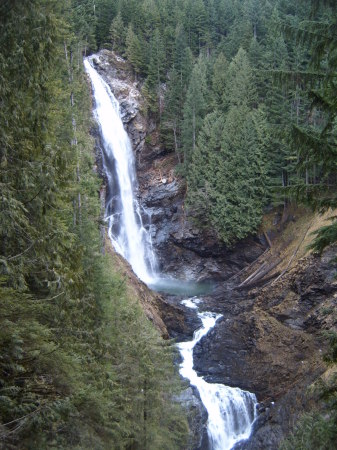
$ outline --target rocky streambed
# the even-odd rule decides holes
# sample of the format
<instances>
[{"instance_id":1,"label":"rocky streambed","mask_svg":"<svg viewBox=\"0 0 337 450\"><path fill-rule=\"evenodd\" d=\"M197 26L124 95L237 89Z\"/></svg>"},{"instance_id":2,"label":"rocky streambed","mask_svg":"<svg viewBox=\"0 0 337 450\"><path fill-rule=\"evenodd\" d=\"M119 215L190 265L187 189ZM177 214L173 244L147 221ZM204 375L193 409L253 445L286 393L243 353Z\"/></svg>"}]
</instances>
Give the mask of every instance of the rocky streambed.
<instances>
[{"instance_id":1,"label":"rocky streambed","mask_svg":"<svg viewBox=\"0 0 337 450\"><path fill-rule=\"evenodd\" d=\"M300 260L278 283L250 291L237 290L233 284L221 282L212 295L204 297L199 305L199 310L209 310L223 314L212 331L198 343L194 350L194 369L209 382L220 383L254 392L259 400L258 417L254 425L254 431L249 441L238 445L234 448L256 450L277 449L281 441L293 428L300 415L311 408L315 402L315 397L308 395L308 388L326 369L322 356L327 347L321 332L337 325L335 312L337 304L336 263L333 261L336 249L329 249L322 257L310 256ZM186 309L184 314L193 316L193 312ZM190 317L188 323L198 325ZM172 335L176 336L176 330L169 329ZM204 441L202 449L208 449Z\"/></svg>"},{"instance_id":2,"label":"rocky streambed","mask_svg":"<svg viewBox=\"0 0 337 450\"><path fill-rule=\"evenodd\" d=\"M131 68L126 61L109 51L101 51L95 63L97 69L105 79L120 103L124 124L132 141L136 157L136 166L139 183L138 196L143 209L143 219L151 234L154 247L158 256L160 271L184 279L217 281L213 294L203 296L199 309L223 314L216 325L194 348L195 370L208 381L239 387L256 393L259 403L259 414L250 440L235 447L242 449L276 449L283 438L292 428L299 415L311 405L306 388L326 370L322 360L324 345L321 331L337 325L335 312L337 286L334 280L336 267L332 261L336 250L330 249L321 257L311 255L301 260L276 282L272 279L258 287L250 289L237 289L241 281L240 271L260 257L263 265L263 254L268 246L265 236L247 238L230 250L220 244L211 230L200 230L186 214L184 208L185 185L174 173L175 155L160 145L155 123L145 117L140 83L134 81ZM159 323L162 334L180 340L188 340L200 324L194 312L180 304L180 296L152 296L143 294L145 311L155 324ZM207 449L205 426L207 418L195 392L189 387L180 399L189 407L191 428L195 433L190 442L190 449ZM129 283L139 283L129 274ZM151 308L145 307L151 297ZM143 293L145 286L140 284Z\"/></svg>"}]
</instances>

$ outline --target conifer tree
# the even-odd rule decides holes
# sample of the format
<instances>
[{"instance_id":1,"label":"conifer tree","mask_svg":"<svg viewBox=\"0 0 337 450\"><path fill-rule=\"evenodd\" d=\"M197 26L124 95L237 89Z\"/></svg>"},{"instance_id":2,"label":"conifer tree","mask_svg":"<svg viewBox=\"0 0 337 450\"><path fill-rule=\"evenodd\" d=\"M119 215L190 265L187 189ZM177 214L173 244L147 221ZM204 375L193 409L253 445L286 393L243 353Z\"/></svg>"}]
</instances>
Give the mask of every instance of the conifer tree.
<instances>
[{"instance_id":1,"label":"conifer tree","mask_svg":"<svg viewBox=\"0 0 337 450\"><path fill-rule=\"evenodd\" d=\"M246 51L245 52L241 47L238 52L231 62L227 72L227 77L226 88L223 95L223 102L226 107L236 107L245 106L249 108L256 106L257 100L257 95L255 87L255 82L253 74Z\"/></svg>"},{"instance_id":2,"label":"conifer tree","mask_svg":"<svg viewBox=\"0 0 337 450\"><path fill-rule=\"evenodd\" d=\"M113 19L117 13L118 0L95 0L95 7L96 29L96 39L98 48L102 48L108 43L109 35L109 30Z\"/></svg>"},{"instance_id":3,"label":"conifer tree","mask_svg":"<svg viewBox=\"0 0 337 450\"><path fill-rule=\"evenodd\" d=\"M150 43L150 58L148 67L147 72L148 74L143 90L151 111L154 112L159 112L159 116L161 117L162 110L160 89L162 81L164 80L165 70L164 72L165 64L165 56L163 42L158 28L154 33Z\"/></svg>"},{"instance_id":4,"label":"conifer tree","mask_svg":"<svg viewBox=\"0 0 337 450\"><path fill-rule=\"evenodd\" d=\"M117 15L113 20L111 24L109 32L110 32L110 38L112 45L113 50L119 53L119 54L123 54L125 49L126 30L125 29L120 11L119 11Z\"/></svg>"},{"instance_id":5,"label":"conifer tree","mask_svg":"<svg viewBox=\"0 0 337 450\"><path fill-rule=\"evenodd\" d=\"M207 112L208 100L208 90L206 76L206 64L203 58L200 57L192 72L190 81L186 96L186 100L184 106L184 118L182 128L182 138L184 153L184 161L185 171L186 171L191 160L191 156L195 150L197 137L202 125L202 121Z\"/></svg>"},{"instance_id":6,"label":"conifer tree","mask_svg":"<svg viewBox=\"0 0 337 450\"><path fill-rule=\"evenodd\" d=\"M207 217L217 231L220 237L226 244L231 245L237 240L245 237L257 229L262 217L262 210L266 194L266 153L269 141L267 124L264 113L260 110L255 109L256 97L253 75L246 52L241 48L229 66L226 75L226 87L223 99L222 113L219 111L212 113L205 118L198 140L196 148L191 157L191 163L188 167L188 203L197 216ZM201 198L206 203L207 209L203 208Z\"/></svg>"},{"instance_id":7,"label":"conifer tree","mask_svg":"<svg viewBox=\"0 0 337 450\"><path fill-rule=\"evenodd\" d=\"M185 16L183 21L188 41L188 44L194 55L198 55L201 49L206 43L207 27L206 29L207 21L207 17L205 7L203 0L187 0L185 4L185 10L184 12Z\"/></svg>"},{"instance_id":8,"label":"conifer tree","mask_svg":"<svg viewBox=\"0 0 337 450\"><path fill-rule=\"evenodd\" d=\"M145 56L146 54L145 46L134 32L132 24L130 24L127 31L126 38L126 55L133 67L136 77L144 71L146 60Z\"/></svg>"},{"instance_id":9,"label":"conifer tree","mask_svg":"<svg viewBox=\"0 0 337 450\"><path fill-rule=\"evenodd\" d=\"M293 132L294 146L297 150L298 157L297 162L297 169L305 174L305 182L299 183L295 190L298 199L308 203L317 210L321 212L336 205L336 169L335 165L336 153L336 125L337 121L336 84L336 61L335 57L337 46L337 40L335 35L337 6L335 2L327 0L318 1L314 0L311 3L311 22L303 24L297 28L297 34L303 48L298 50L300 54L306 49L305 45L308 41L312 53L311 57L310 66L314 72L310 95L312 99L310 114L306 115L309 120L300 122L296 120ZM337 226L334 218L332 224L318 231L316 241L312 246L321 252L329 244L337 241ZM301 1L300 6L305 7Z\"/></svg>"},{"instance_id":10,"label":"conifer tree","mask_svg":"<svg viewBox=\"0 0 337 450\"><path fill-rule=\"evenodd\" d=\"M74 50L83 46L82 23L66 1L24 0L0 4L0 92L1 98L0 123L1 198L0 209L0 348L0 446L4 448L28 449L60 448L64 449L121 448L152 448L180 449L185 447L186 423L173 399L175 372L173 368L170 345L164 343L145 316L134 296L129 294L110 257L101 255L101 238L98 230L100 207L97 197L100 182L93 171L93 143L90 134L90 98L83 70L74 57ZM82 202L74 207L73 202L80 192ZM76 29L80 30L79 42L76 38Z\"/></svg>"},{"instance_id":11,"label":"conifer tree","mask_svg":"<svg viewBox=\"0 0 337 450\"><path fill-rule=\"evenodd\" d=\"M166 145L175 149L178 161L181 162L182 156L182 134L183 112L187 89L193 66L193 57L191 51L186 43L185 34L181 26L179 24L176 29L176 35L173 58L173 66L169 74L165 99L165 107L163 115L163 121L161 131L162 137Z\"/></svg>"},{"instance_id":12,"label":"conifer tree","mask_svg":"<svg viewBox=\"0 0 337 450\"><path fill-rule=\"evenodd\" d=\"M213 100L215 109L220 110L222 106L223 102L223 94L226 88L225 89L227 78L227 72L229 64L222 51L218 56L214 63L213 67L212 88Z\"/></svg>"}]
</instances>

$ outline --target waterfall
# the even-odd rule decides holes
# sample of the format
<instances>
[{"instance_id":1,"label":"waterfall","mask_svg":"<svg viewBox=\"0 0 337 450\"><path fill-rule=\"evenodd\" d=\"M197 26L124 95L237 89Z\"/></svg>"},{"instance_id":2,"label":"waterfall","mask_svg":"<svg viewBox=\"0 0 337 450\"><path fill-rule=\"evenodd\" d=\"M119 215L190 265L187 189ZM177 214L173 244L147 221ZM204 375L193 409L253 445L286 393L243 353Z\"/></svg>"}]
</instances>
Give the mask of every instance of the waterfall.
<instances>
[{"instance_id":1,"label":"waterfall","mask_svg":"<svg viewBox=\"0 0 337 450\"><path fill-rule=\"evenodd\" d=\"M189 295L200 295L203 290L207 292L208 286L197 286L190 282L159 277L156 272L156 260L152 248L150 235L143 225L139 205L135 196L137 185L134 157L130 141L124 129L120 114L118 102L112 93L108 85L92 66L92 57L84 59L84 66L91 80L95 101L95 107L94 114L100 129L104 147L103 152L103 167L108 181L106 205L106 218L108 225L108 234L116 251L122 255L131 265L137 276L152 288L177 294L197 292ZM183 360L180 370L181 375L186 378L198 389L202 401L208 412L208 431L211 450L229 450L238 441L249 437L251 430L251 425L255 417L255 408L256 400L255 395L237 388L232 388L219 384L206 383L193 369L193 349L196 344L213 327L220 316L210 312L198 313L204 327L196 331L192 341L178 344ZM184 301L185 305L190 308L197 309L198 299L189 299Z\"/></svg>"},{"instance_id":2,"label":"waterfall","mask_svg":"<svg viewBox=\"0 0 337 450\"><path fill-rule=\"evenodd\" d=\"M124 257L131 265L133 270L141 280L148 284L152 283L155 278L156 261L152 248L150 236L143 225L139 205L134 195L137 185L134 157L130 140L123 126L120 114L119 104L107 84L92 66L92 58L84 59L85 68L91 80L95 101L95 108L94 113L96 120L99 125L104 147L103 160L104 170L108 180L108 195L106 205L106 219L108 223L108 234L116 251Z\"/></svg>"},{"instance_id":3,"label":"waterfall","mask_svg":"<svg viewBox=\"0 0 337 450\"><path fill-rule=\"evenodd\" d=\"M197 313L202 322L202 327L195 332L192 341L184 342L177 344L183 360L180 366L180 374L189 380L191 385L195 386L199 392L201 400L205 407L208 413L208 425L207 429L209 438L209 442L211 450L230 450L237 442L249 438L256 413L256 396L248 391L244 391L238 388L232 388L221 384L211 383L207 383L203 378L198 376L196 372L193 368L193 350L195 346L215 325L221 315L210 312ZM193 309L198 309L197 305L201 301L196 298L182 301L186 306Z\"/></svg>"}]
</instances>

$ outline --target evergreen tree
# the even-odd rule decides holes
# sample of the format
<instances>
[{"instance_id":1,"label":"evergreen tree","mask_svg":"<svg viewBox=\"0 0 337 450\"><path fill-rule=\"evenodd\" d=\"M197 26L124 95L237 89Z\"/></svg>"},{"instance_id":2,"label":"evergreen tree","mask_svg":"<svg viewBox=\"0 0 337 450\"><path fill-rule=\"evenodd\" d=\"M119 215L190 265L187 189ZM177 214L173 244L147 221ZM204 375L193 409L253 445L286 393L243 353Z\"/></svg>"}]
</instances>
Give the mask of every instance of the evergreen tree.
<instances>
[{"instance_id":1,"label":"evergreen tree","mask_svg":"<svg viewBox=\"0 0 337 450\"><path fill-rule=\"evenodd\" d=\"M184 118L182 126L182 138L184 154L184 171L188 170L188 166L191 160L191 156L195 150L197 137L202 125L203 118L206 115L208 103L208 90L206 78L206 65L204 60L201 56L197 63L193 68L184 106L183 114Z\"/></svg>"},{"instance_id":2,"label":"evergreen tree","mask_svg":"<svg viewBox=\"0 0 337 450\"><path fill-rule=\"evenodd\" d=\"M72 0L71 3L70 18L73 31L76 33L76 39L80 47L80 53L83 49L85 56L88 51L96 49L97 45L96 42L95 29L96 21L94 5L91 0Z\"/></svg>"},{"instance_id":3,"label":"evergreen tree","mask_svg":"<svg viewBox=\"0 0 337 450\"><path fill-rule=\"evenodd\" d=\"M224 242L230 245L237 240L245 237L257 229L261 221L266 190L266 169L265 165L267 140L267 128L264 116L261 111L250 111L243 105L229 109L222 133L221 149L217 157L218 167L216 174L216 195L214 199L210 219Z\"/></svg>"},{"instance_id":4,"label":"evergreen tree","mask_svg":"<svg viewBox=\"0 0 337 450\"><path fill-rule=\"evenodd\" d=\"M306 121L296 121L293 132L294 144L298 152L297 169L305 174L305 182L296 186L295 191L298 199L308 203L320 212L336 205L336 169L335 165L336 145L336 121L337 114L335 74L336 70L336 61L335 57L337 46L337 42L335 34L337 5L329 0L320 2L315 0L311 2L312 12L311 21L298 27L297 34L302 43L302 48L297 52L301 54L306 48L305 43L309 42L312 54L310 67L315 71L311 76L313 80L310 93L312 100L311 109ZM320 251L327 245L337 240L337 228L334 218L330 226L324 227L318 231L314 248ZM302 73L297 73L298 79Z\"/></svg>"},{"instance_id":5,"label":"evergreen tree","mask_svg":"<svg viewBox=\"0 0 337 450\"><path fill-rule=\"evenodd\" d=\"M110 38L112 45L113 50L119 53L119 54L123 54L125 49L126 30L125 29L123 22L122 17L120 12L118 12L117 16L114 18L111 24L110 29Z\"/></svg>"},{"instance_id":6,"label":"evergreen tree","mask_svg":"<svg viewBox=\"0 0 337 450\"><path fill-rule=\"evenodd\" d=\"M126 55L133 67L136 77L140 74L144 72L144 70L146 63L146 54L145 45L134 32L132 24L130 24L127 31L126 38Z\"/></svg>"},{"instance_id":7,"label":"evergreen tree","mask_svg":"<svg viewBox=\"0 0 337 450\"><path fill-rule=\"evenodd\" d=\"M207 21L207 17L205 8L203 0L186 0L185 7L183 23L185 28L188 41L188 44L194 55L198 55L201 49L206 43L207 27L206 29Z\"/></svg>"},{"instance_id":8,"label":"evergreen tree","mask_svg":"<svg viewBox=\"0 0 337 450\"><path fill-rule=\"evenodd\" d=\"M257 95L255 87L255 82L253 72L251 68L247 54L241 47L238 52L231 62L227 72L227 77L226 88L223 95L223 103L226 108L245 106L249 108L256 106L257 100Z\"/></svg>"},{"instance_id":9,"label":"evergreen tree","mask_svg":"<svg viewBox=\"0 0 337 450\"><path fill-rule=\"evenodd\" d=\"M214 63L213 68L212 86L213 100L215 109L221 109L223 102L223 94L226 88L227 72L229 64L222 51L218 56Z\"/></svg>"},{"instance_id":10,"label":"evergreen tree","mask_svg":"<svg viewBox=\"0 0 337 450\"><path fill-rule=\"evenodd\" d=\"M165 107L163 115L163 121L161 131L162 137L166 145L170 148L174 148L179 162L181 162L182 156L182 134L183 112L187 89L193 66L193 57L191 51L187 45L184 32L179 24L176 30L176 36L173 59L173 66L169 74L165 99Z\"/></svg>"},{"instance_id":11,"label":"evergreen tree","mask_svg":"<svg viewBox=\"0 0 337 450\"><path fill-rule=\"evenodd\" d=\"M145 316L133 294L129 293L110 256L101 256L102 243L98 228L100 209L97 193L100 183L93 171L93 143L90 134L90 98L82 66L78 64L77 51L83 44L82 23L66 1L25 0L0 5L0 93L2 101L0 115L1 207L0 222L0 309L0 381L0 444L2 448L33 449L58 448L68 449L117 448L159 448L176 449L185 447L186 423L174 398L176 388L172 380L176 377L169 343L164 343ZM76 28L81 31L78 42L75 35Z\"/></svg>"},{"instance_id":12,"label":"evergreen tree","mask_svg":"<svg viewBox=\"0 0 337 450\"><path fill-rule=\"evenodd\" d=\"M112 20L117 14L118 0L95 0L94 4L95 6L96 30L95 34L98 48L102 48L109 43L109 32Z\"/></svg>"},{"instance_id":13,"label":"evergreen tree","mask_svg":"<svg viewBox=\"0 0 337 450\"><path fill-rule=\"evenodd\" d=\"M209 226L209 223L212 211L212 207L217 196L216 177L215 175L218 170L219 156L223 126L223 115L216 110L206 116L199 134L196 148L192 156L191 161L188 167L187 179L188 189L187 202L189 213L205 226Z\"/></svg>"},{"instance_id":14,"label":"evergreen tree","mask_svg":"<svg viewBox=\"0 0 337 450\"><path fill-rule=\"evenodd\" d=\"M188 168L188 203L198 217L211 223L217 231L220 237L226 244L231 245L237 240L245 237L256 230L260 223L266 194L267 171L266 164L266 155L269 142L268 129L264 112L255 109L256 95L253 76L246 53L241 48L229 66L226 75L226 87L222 109L225 113L217 112L212 113L206 117L199 135L196 148L192 155L192 161ZM208 208L202 207L201 198L206 203Z\"/></svg>"},{"instance_id":15,"label":"evergreen tree","mask_svg":"<svg viewBox=\"0 0 337 450\"><path fill-rule=\"evenodd\" d=\"M165 71L164 72L165 62L165 56L163 42L158 28L153 35L152 39L150 43L150 59L147 71L148 74L143 90L151 111L155 112L159 111L159 116L161 116L162 109L161 100L161 91L160 93L161 84L164 79Z\"/></svg>"}]
</instances>

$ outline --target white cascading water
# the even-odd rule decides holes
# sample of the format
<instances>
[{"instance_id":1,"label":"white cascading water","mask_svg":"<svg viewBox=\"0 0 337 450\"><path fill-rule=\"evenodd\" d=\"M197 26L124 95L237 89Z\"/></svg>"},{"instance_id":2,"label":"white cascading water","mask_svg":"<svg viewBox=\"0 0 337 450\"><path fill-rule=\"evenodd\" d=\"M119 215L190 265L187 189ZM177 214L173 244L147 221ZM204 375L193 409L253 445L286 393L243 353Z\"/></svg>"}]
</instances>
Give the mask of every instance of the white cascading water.
<instances>
[{"instance_id":1,"label":"white cascading water","mask_svg":"<svg viewBox=\"0 0 337 450\"><path fill-rule=\"evenodd\" d=\"M202 327L195 332L192 341L184 342L177 344L183 360L180 366L180 374L189 380L191 385L195 386L199 392L201 400L205 407L208 413L208 424L207 428L210 447L213 450L230 450L237 442L249 438L252 428L252 424L256 415L256 408L257 400L255 395L249 392L236 388L229 387L221 384L207 383L203 378L198 376L196 371L193 368L193 350L195 346L215 325L221 315L210 312L197 313L202 322ZM186 306L193 309L197 309L197 304L201 301L197 298L182 301Z\"/></svg>"},{"instance_id":2,"label":"white cascading water","mask_svg":"<svg viewBox=\"0 0 337 450\"><path fill-rule=\"evenodd\" d=\"M108 223L108 230L109 236L116 251L122 255L131 265L133 270L141 280L148 284L154 281L155 259L150 242L150 237L143 225L138 203L135 197L136 179L134 158L131 144L120 117L119 104L107 84L92 66L92 58L86 58L83 63L91 80L96 104L94 114L99 125L104 146L104 169L108 179L108 187L110 194L106 206L106 219Z\"/></svg>"},{"instance_id":3,"label":"white cascading water","mask_svg":"<svg viewBox=\"0 0 337 450\"><path fill-rule=\"evenodd\" d=\"M156 263L149 234L143 226L138 203L134 194L137 184L135 169L134 158L130 141L124 129L119 110L119 104L107 84L92 66L94 56L84 59L84 65L92 83L95 101L95 109L94 114L99 125L104 147L103 162L104 170L108 180L108 195L106 205L106 215L109 236L116 251L122 255L131 265L138 277L150 286L163 285L167 283L184 284L180 281L160 278L156 274ZM208 430L210 449L215 450L230 450L236 442L249 437L252 423L255 417L255 411L256 399L255 395L237 388L232 388L219 384L206 383L193 369L193 348L201 338L207 334L221 316L208 312L198 314L202 321L203 327L195 332L193 341L178 344L183 360L180 369L181 375L190 380L190 383L198 389L202 401L208 413ZM200 301L196 298L184 300L185 306L195 309Z\"/></svg>"}]
</instances>

